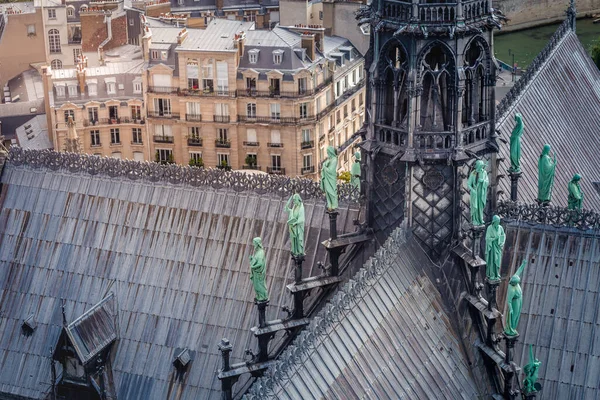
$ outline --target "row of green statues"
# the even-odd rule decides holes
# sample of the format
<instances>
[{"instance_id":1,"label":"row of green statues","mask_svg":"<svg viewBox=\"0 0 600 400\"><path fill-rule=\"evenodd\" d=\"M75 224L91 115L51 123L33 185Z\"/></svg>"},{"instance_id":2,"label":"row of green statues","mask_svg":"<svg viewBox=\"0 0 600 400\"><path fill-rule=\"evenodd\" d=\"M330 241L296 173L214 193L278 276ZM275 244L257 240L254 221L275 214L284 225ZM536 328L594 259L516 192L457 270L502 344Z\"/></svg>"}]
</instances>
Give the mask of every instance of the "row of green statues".
<instances>
[{"instance_id":1,"label":"row of green statues","mask_svg":"<svg viewBox=\"0 0 600 400\"><path fill-rule=\"evenodd\" d=\"M537 199L540 204L548 204L551 200L557 161L556 152L550 157L551 146L547 143L543 148L538 161L538 195ZM515 127L511 133L510 142L510 164L509 173L517 174L521 173L520 163L521 157L521 139L523 135L525 126L522 115L518 112L515 116ZM583 206L583 193L580 185L581 175L575 174L568 185L568 209L580 210Z\"/></svg>"},{"instance_id":2,"label":"row of green statues","mask_svg":"<svg viewBox=\"0 0 600 400\"><path fill-rule=\"evenodd\" d=\"M288 200L284 207L284 211L289 214L287 221L291 246L290 250L293 257L304 256L304 242L305 214L304 205L301 197L298 193L294 193ZM250 257L250 268L251 272L250 279L252 280L255 293L255 301L260 302L268 300L268 292L266 286L266 269L265 254L261 238L257 237L253 239L254 252ZM327 150L328 156L323 165L321 172L321 177L320 186L326 197L328 211L332 211L338 208L337 174L337 152L333 146L329 146ZM360 152L355 152L355 162L351 168L351 185L360 191L360 184L361 168L360 164L361 158Z\"/></svg>"}]
</instances>

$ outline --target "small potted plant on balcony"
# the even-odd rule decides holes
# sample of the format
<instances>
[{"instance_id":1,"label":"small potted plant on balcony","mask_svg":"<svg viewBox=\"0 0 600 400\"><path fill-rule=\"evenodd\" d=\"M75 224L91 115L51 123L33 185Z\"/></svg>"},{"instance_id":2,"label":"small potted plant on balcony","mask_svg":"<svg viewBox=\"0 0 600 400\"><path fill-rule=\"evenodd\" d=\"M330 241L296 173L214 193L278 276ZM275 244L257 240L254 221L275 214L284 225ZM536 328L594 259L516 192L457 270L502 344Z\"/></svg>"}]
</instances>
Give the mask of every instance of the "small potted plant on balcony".
<instances>
[{"instance_id":1,"label":"small potted plant on balcony","mask_svg":"<svg viewBox=\"0 0 600 400\"><path fill-rule=\"evenodd\" d=\"M257 161L256 156L247 155L245 159L245 162L248 167L252 169L256 167Z\"/></svg>"},{"instance_id":2,"label":"small potted plant on balcony","mask_svg":"<svg viewBox=\"0 0 600 400\"><path fill-rule=\"evenodd\" d=\"M204 166L203 160L200 156L198 159L190 158L189 163L190 166L194 167L203 168Z\"/></svg>"},{"instance_id":3,"label":"small potted plant on balcony","mask_svg":"<svg viewBox=\"0 0 600 400\"><path fill-rule=\"evenodd\" d=\"M218 164L218 168L226 171L230 171L231 169L231 168L228 164L226 160L222 160L220 164L219 166Z\"/></svg>"}]
</instances>

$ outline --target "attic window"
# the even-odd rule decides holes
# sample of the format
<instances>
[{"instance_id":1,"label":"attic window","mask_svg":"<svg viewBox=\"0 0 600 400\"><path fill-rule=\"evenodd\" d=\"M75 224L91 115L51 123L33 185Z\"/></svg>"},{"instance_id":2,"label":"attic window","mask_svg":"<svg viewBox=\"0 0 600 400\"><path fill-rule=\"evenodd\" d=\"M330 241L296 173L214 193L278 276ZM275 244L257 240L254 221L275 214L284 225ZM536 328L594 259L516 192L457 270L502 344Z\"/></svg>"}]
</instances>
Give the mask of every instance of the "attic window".
<instances>
[{"instance_id":1,"label":"attic window","mask_svg":"<svg viewBox=\"0 0 600 400\"><path fill-rule=\"evenodd\" d=\"M163 60L167 60L168 56L168 52L166 51L161 51L161 59Z\"/></svg>"},{"instance_id":2,"label":"attic window","mask_svg":"<svg viewBox=\"0 0 600 400\"><path fill-rule=\"evenodd\" d=\"M116 94L116 79L114 78L105 78L105 79L107 94Z\"/></svg>"},{"instance_id":3,"label":"attic window","mask_svg":"<svg viewBox=\"0 0 600 400\"><path fill-rule=\"evenodd\" d=\"M251 49L253 50L249 50L248 55L249 53L249 62L252 64L256 64L258 60L259 52L259 50L257 49Z\"/></svg>"},{"instance_id":4,"label":"attic window","mask_svg":"<svg viewBox=\"0 0 600 400\"><path fill-rule=\"evenodd\" d=\"M25 319L22 325L22 334L28 337L32 335L36 328L35 320L34 319L33 315L31 315L26 319Z\"/></svg>"},{"instance_id":5,"label":"attic window","mask_svg":"<svg viewBox=\"0 0 600 400\"><path fill-rule=\"evenodd\" d=\"M273 60L274 64L278 65L282 63L283 53L284 53L283 50L274 50L273 53Z\"/></svg>"},{"instance_id":6,"label":"attic window","mask_svg":"<svg viewBox=\"0 0 600 400\"><path fill-rule=\"evenodd\" d=\"M184 348L184 349L177 353L174 361L173 364L177 369L178 371L183 372L186 370L189 364L192 359L192 356L188 348Z\"/></svg>"}]
</instances>

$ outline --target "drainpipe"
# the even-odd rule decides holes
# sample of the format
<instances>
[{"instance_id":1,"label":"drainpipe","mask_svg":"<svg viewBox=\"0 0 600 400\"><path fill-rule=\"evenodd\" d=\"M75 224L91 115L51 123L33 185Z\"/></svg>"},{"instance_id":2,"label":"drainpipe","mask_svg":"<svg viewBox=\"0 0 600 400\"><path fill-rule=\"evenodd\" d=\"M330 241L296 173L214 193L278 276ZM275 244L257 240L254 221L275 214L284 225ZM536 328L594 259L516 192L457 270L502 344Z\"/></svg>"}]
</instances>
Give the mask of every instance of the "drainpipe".
<instances>
[{"instance_id":1,"label":"drainpipe","mask_svg":"<svg viewBox=\"0 0 600 400\"><path fill-rule=\"evenodd\" d=\"M103 65L104 65L103 58L103 47L107 44L112 40L111 16L112 15L107 15L106 14L104 23L105 22L107 26L107 30L108 34L106 39L100 44L98 48L98 52L99 62Z\"/></svg>"}]
</instances>

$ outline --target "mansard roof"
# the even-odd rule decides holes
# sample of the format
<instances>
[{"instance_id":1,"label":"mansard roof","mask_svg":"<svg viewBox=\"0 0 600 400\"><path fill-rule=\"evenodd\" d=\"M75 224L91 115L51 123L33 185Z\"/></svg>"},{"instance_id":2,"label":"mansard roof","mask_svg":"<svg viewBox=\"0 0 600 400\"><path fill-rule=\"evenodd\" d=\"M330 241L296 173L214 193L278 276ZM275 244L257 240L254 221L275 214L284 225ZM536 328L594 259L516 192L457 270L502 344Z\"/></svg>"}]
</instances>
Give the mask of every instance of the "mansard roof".
<instances>
[{"instance_id":1,"label":"mansard roof","mask_svg":"<svg viewBox=\"0 0 600 400\"><path fill-rule=\"evenodd\" d=\"M113 291L118 307L118 333L105 324L96 341L83 340L94 350L81 353L86 359L118 334L118 338L111 350L111 364L117 398L130 400L165 399L175 392L179 399L218 399L222 396L216 373L221 364L216 345L222 337L228 337L234 346L232 362L243 362L245 348L255 348L255 340L249 329L257 321L248 263L253 236L262 236L267 256L267 282L270 298L267 319L281 318L280 307L291 304L291 297L285 286L293 280L293 267L289 252L287 216L283 209L291 191L299 190L305 199L306 221L306 276L318 274L307 270L326 258L325 249L319 243L329 237L329 222L317 183L312 181L171 166L46 151L29 151L13 148L2 172L0 202L0 355L0 395L41 399L49 393L51 380L50 347L55 346L62 330L61 299L65 299L66 321L71 323ZM358 207L342 201L337 225L340 232L353 232ZM173 361L182 348L187 348L194 357L182 382L176 376ZM32 314L37 325L32 335L26 338L21 332L21 325Z\"/></svg>"},{"instance_id":2,"label":"mansard roof","mask_svg":"<svg viewBox=\"0 0 600 400\"><path fill-rule=\"evenodd\" d=\"M444 310L442 298L433 283L423 271L432 263L413 238L406 238L404 228L397 228L375 254L344 287L340 289L331 301L285 351L267 373L254 384L246 396L246 400L271 399L349 399L353 398L406 399L431 398L468 399L479 398L479 392L456 335Z\"/></svg>"},{"instance_id":3,"label":"mansard roof","mask_svg":"<svg viewBox=\"0 0 600 400\"><path fill-rule=\"evenodd\" d=\"M599 123L600 117L600 73L566 20L546 47L534 61L526 73L502 101L498 109L497 126L502 138L508 141L514 125L514 115L521 112L525 125L525 131L521 141L523 174L519 184L519 200L532 204L537 197L538 158L545 143L550 144L557 155L558 160L552 200L555 205L567 206L567 185L576 172L582 175L581 185L585 195L583 207L600 211L600 191L594 187L593 182L600 182L600 158L598 154L600 147ZM501 168L502 174L510 167L509 144L500 142L500 154L504 158ZM510 196L510 180L507 174L500 184L506 196Z\"/></svg>"},{"instance_id":4,"label":"mansard roof","mask_svg":"<svg viewBox=\"0 0 600 400\"><path fill-rule=\"evenodd\" d=\"M529 362L529 344L533 345L535 357L540 360L539 381L542 385L542 397L550 399L600 399L600 313L600 237L570 228L557 228L547 225L532 225L511 223L506 226L507 239L503 254L502 277L508 277L514 273L524 259L529 261L522 278L523 304L518 330L520 335L515 348L515 362L522 367ZM499 289L498 304L505 313L506 279Z\"/></svg>"}]
</instances>

